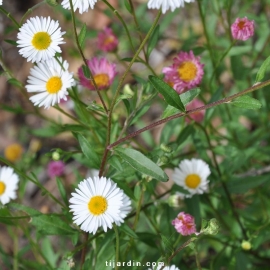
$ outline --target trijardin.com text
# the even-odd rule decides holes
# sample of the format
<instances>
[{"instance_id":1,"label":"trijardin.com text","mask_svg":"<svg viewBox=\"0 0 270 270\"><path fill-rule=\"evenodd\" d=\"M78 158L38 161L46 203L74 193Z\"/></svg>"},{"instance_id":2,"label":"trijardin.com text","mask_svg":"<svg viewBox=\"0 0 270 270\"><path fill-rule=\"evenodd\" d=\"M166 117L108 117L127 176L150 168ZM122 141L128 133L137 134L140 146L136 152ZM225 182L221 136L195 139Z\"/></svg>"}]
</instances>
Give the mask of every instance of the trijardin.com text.
<instances>
[{"instance_id":1,"label":"trijardin.com text","mask_svg":"<svg viewBox=\"0 0 270 270\"><path fill-rule=\"evenodd\" d=\"M114 261L109 260L111 261L105 261L105 265L108 267L116 268L114 267L117 266L129 266L127 267L136 266L148 266L150 267L163 266L165 265L164 262L147 262L143 264L141 262L135 261L130 261L132 260L125 262L116 262L113 260Z\"/></svg>"}]
</instances>

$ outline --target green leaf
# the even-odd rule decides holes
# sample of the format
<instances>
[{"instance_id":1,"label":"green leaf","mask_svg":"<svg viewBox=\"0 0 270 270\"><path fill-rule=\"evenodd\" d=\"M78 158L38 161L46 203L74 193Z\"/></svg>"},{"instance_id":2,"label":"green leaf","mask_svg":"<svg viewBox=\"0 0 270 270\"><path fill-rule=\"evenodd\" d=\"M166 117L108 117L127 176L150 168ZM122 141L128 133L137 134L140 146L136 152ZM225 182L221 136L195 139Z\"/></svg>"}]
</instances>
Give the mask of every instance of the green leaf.
<instances>
[{"instance_id":1,"label":"green leaf","mask_svg":"<svg viewBox=\"0 0 270 270\"><path fill-rule=\"evenodd\" d=\"M9 225L13 225L14 223L12 219L10 219L11 216L9 210L7 208L4 208L0 209L0 223L3 223Z\"/></svg>"},{"instance_id":2,"label":"green leaf","mask_svg":"<svg viewBox=\"0 0 270 270\"><path fill-rule=\"evenodd\" d=\"M63 132L64 131L69 131L78 132L85 131L86 129L86 127L80 125L70 124L66 124L61 126Z\"/></svg>"},{"instance_id":3,"label":"green leaf","mask_svg":"<svg viewBox=\"0 0 270 270\"><path fill-rule=\"evenodd\" d=\"M195 132L195 130L193 126L194 125L189 125L187 126L182 130L180 134L177 138L176 141L178 145L182 144L187 138Z\"/></svg>"},{"instance_id":4,"label":"green leaf","mask_svg":"<svg viewBox=\"0 0 270 270\"><path fill-rule=\"evenodd\" d=\"M119 227L119 231L122 231L126 234L133 238L137 239L138 237L134 231L127 225L124 223Z\"/></svg>"},{"instance_id":5,"label":"green leaf","mask_svg":"<svg viewBox=\"0 0 270 270\"><path fill-rule=\"evenodd\" d=\"M257 99L252 98L249 96L245 95L237 98L230 102L233 104L233 105L241 108L250 109L257 110L255 109L260 109L262 105L261 104Z\"/></svg>"},{"instance_id":6,"label":"green leaf","mask_svg":"<svg viewBox=\"0 0 270 270\"><path fill-rule=\"evenodd\" d=\"M59 192L65 204L68 205L68 201L66 191L64 186L60 178L58 177L56 177L57 184Z\"/></svg>"},{"instance_id":7,"label":"green leaf","mask_svg":"<svg viewBox=\"0 0 270 270\"><path fill-rule=\"evenodd\" d=\"M86 24L84 24L78 36L78 39L80 47L83 47L86 35Z\"/></svg>"},{"instance_id":8,"label":"green leaf","mask_svg":"<svg viewBox=\"0 0 270 270\"><path fill-rule=\"evenodd\" d=\"M31 134L32 134L39 137L52 137L58 134L59 132L60 134L59 126L51 126L49 127L41 128L33 130L30 130Z\"/></svg>"},{"instance_id":9,"label":"green leaf","mask_svg":"<svg viewBox=\"0 0 270 270\"><path fill-rule=\"evenodd\" d=\"M117 99L115 105L116 106L120 101L126 99L124 100L129 99L130 99L134 96L133 95L127 94L122 94L124 95L120 95Z\"/></svg>"},{"instance_id":10,"label":"green leaf","mask_svg":"<svg viewBox=\"0 0 270 270\"><path fill-rule=\"evenodd\" d=\"M161 79L152 75L151 74L148 78L150 82L157 91L161 93L168 104L178 109L183 112L185 112L185 108L179 96L176 91Z\"/></svg>"},{"instance_id":11,"label":"green leaf","mask_svg":"<svg viewBox=\"0 0 270 270\"><path fill-rule=\"evenodd\" d=\"M121 61L130 62L131 62L133 58L127 57L126 58L122 58ZM138 62L136 63L141 62L142 62L142 61L138 59L138 61L136 58L135 63Z\"/></svg>"},{"instance_id":12,"label":"green leaf","mask_svg":"<svg viewBox=\"0 0 270 270\"><path fill-rule=\"evenodd\" d=\"M30 223L37 228L37 229L41 234L48 235L70 235L74 233L75 231L64 221L57 215L53 214L45 215L36 210L26 206L14 203L11 203L10 206L18 210L20 210L27 213L31 218Z\"/></svg>"},{"instance_id":13,"label":"green leaf","mask_svg":"<svg viewBox=\"0 0 270 270\"><path fill-rule=\"evenodd\" d=\"M154 178L160 181L168 181L168 177L162 169L151 160L138 151L133 149L127 148L116 148L115 151L120 157L136 170L143 174L145 174Z\"/></svg>"},{"instance_id":14,"label":"green leaf","mask_svg":"<svg viewBox=\"0 0 270 270\"><path fill-rule=\"evenodd\" d=\"M84 76L88 79L90 79L90 71L88 66L84 65L82 65L82 68Z\"/></svg>"},{"instance_id":15,"label":"green leaf","mask_svg":"<svg viewBox=\"0 0 270 270\"><path fill-rule=\"evenodd\" d=\"M154 30L152 34L149 39L147 50L147 56L149 57L152 51L155 47L158 41L159 37L159 27L160 29L159 25L157 25Z\"/></svg>"},{"instance_id":16,"label":"green leaf","mask_svg":"<svg viewBox=\"0 0 270 270\"><path fill-rule=\"evenodd\" d=\"M195 89L190 90L180 95L180 98L182 102L184 105L185 106L189 103L196 97L198 96L201 91L199 88L195 88Z\"/></svg>"},{"instance_id":17,"label":"green leaf","mask_svg":"<svg viewBox=\"0 0 270 270\"><path fill-rule=\"evenodd\" d=\"M16 41L7 39L4 40L4 41L12 45L17 46L18 45Z\"/></svg>"},{"instance_id":18,"label":"green leaf","mask_svg":"<svg viewBox=\"0 0 270 270\"><path fill-rule=\"evenodd\" d=\"M270 55L263 63L260 68L258 72L257 73L255 83L260 82L262 81L265 76L266 71L270 64Z\"/></svg>"},{"instance_id":19,"label":"green leaf","mask_svg":"<svg viewBox=\"0 0 270 270\"><path fill-rule=\"evenodd\" d=\"M132 13L132 9L128 0L126 0L125 1L124 0L125 6L129 13Z\"/></svg>"},{"instance_id":20,"label":"green leaf","mask_svg":"<svg viewBox=\"0 0 270 270\"><path fill-rule=\"evenodd\" d=\"M173 115L180 112L180 110L170 105L168 105L164 111L161 117L163 119Z\"/></svg>"},{"instance_id":21,"label":"green leaf","mask_svg":"<svg viewBox=\"0 0 270 270\"><path fill-rule=\"evenodd\" d=\"M8 83L18 87L20 88L24 86L23 85L21 82L14 78L12 78L7 81Z\"/></svg>"},{"instance_id":22,"label":"green leaf","mask_svg":"<svg viewBox=\"0 0 270 270\"><path fill-rule=\"evenodd\" d=\"M99 168L100 164L100 159L97 153L96 152L96 145L92 143L89 142L86 138L79 134L78 136L78 140L81 148L84 155L94 163L96 168Z\"/></svg>"},{"instance_id":23,"label":"green leaf","mask_svg":"<svg viewBox=\"0 0 270 270\"><path fill-rule=\"evenodd\" d=\"M230 193L244 193L253 188L255 188L261 185L262 185L268 181L269 181L269 174L267 175L257 176L241 177L240 179L240 177L232 179L231 181L227 183L227 187Z\"/></svg>"}]
</instances>

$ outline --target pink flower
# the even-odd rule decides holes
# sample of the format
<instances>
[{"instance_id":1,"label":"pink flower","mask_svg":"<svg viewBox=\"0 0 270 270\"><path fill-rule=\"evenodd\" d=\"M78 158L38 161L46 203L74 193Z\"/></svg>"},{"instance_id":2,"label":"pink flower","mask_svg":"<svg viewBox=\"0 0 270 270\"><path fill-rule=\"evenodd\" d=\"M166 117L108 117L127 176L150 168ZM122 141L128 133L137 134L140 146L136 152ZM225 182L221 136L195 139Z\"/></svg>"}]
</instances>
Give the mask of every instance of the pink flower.
<instances>
[{"instance_id":1,"label":"pink flower","mask_svg":"<svg viewBox=\"0 0 270 270\"><path fill-rule=\"evenodd\" d=\"M107 27L104 30L98 34L98 40L97 44L99 49L106 52L111 52L115 51L118 45L118 40L114 33L113 32L111 28Z\"/></svg>"},{"instance_id":2,"label":"pink flower","mask_svg":"<svg viewBox=\"0 0 270 270\"><path fill-rule=\"evenodd\" d=\"M172 225L174 225L175 229L181 234L185 236L188 235L190 235L196 232L196 226L194 220L194 216L193 218L190 214L186 214L185 212L180 212L177 217L177 218L172 221Z\"/></svg>"},{"instance_id":3,"label":"pink flower","mask_svg":"<svg viewBox=\"0 0 270 270\"><path fill-rule=\"evenodd\" d=\"M196 112L189 115L189 117L186 117L185 120L188 124L190 122L190 118L192 118L194 121L199 123L203 121L205 113L205 110L201 110L201 111ZM190 110L195 109L201 107L205 105L203 102L196 98L190 102L186 107L186 110Z\"/></svg>"},{"instance_id":4,"label":"pink flower","mask_svg":"<svg viewBox=\"0 0 270 270\"><path fill-rule=\"evenodd\" d=\"M165 74L165 81L171 85L172 85L176 92L180 94L185 92L199 85L202 79L204 72L203 70L204 64L200 63L200 57L195 57L192 51L188 52L180 52L177 57L173 58L173 66L163 68L162 72Z\"/></svg>"},{"instance_id":5,"label":"pink flower","mask_svg":"<svg viewBox=\"0 0 270 270\"><path fill-rule=\"evenodd\" d=\"M237 40L242 40L244 41L250 38L254 33L254 22L253 20L251 21L246 18L248 17L243 17L245 18L237 18L233 24L231 25L231 29L232 37Z\"/></svg>"},{"instance_id":6,"label":"pink flower","mask_svg":"<svg viewBox=\"0 0 270 270\"><path fill-rule=\"evenodd\" d=\"M117 73L116 70L116 64L110 63L105 57L99 58L95 57L90 60L87 60L87 63L90 70L91 71L97 86L98 90L106 89L110 88L109 87L112 83ZM95 88L91 80L85 77L83 73L82 67L80 67L78 71L79 80L81 85L91 90L95 90Z\"/></svg>"},{"instance_id":7,"label":"pink flower","mask_svg":"<svg viewBox=\"0 0 270 270\"><path fill-rule=\"evenodd\" d=\"M65 165L62 161L52 161L48 163L47 171L48 175L52 178L56 176L60 176L62 175L64 171Z\"/></svg>"}]
</instances>

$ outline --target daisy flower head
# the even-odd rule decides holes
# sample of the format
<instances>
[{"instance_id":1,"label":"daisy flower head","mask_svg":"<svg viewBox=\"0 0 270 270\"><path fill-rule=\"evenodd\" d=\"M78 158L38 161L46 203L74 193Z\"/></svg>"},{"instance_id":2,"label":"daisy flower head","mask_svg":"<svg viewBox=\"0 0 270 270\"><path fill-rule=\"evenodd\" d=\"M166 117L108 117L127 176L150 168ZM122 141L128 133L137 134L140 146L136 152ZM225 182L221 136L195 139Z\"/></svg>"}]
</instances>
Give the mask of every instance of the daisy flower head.
<instances>
[{"instance_id":1,"label":"daisy flower head","mask_svg":"<svg viewBox=\"0 0 270 270\"><path fill-rule=\"evenodd\" d=\"M19 30L17 43L19 48L20 48L19 53L29 61L34 62L38 62L50 59L54 56L56 52L60 53L61 51L59 45L64 43L62 36L66 32L61 32L61 28L59 26L59 22L53 20L49 17L33 17L28 20L22 26Z\"/></svg>"},{"instance_id":2,"label":"daisy flower head","mask_svg":"<svg viewBox=\"0 0 270 270\"><path fill-rule=\"evenodd\" d=\"M194 217L189 214L187 214L184 212L180 212L177 216L172 222L172 224L179 233L185 236L188 235L190 235L196 232L196 225L194 219Z\"/></svg>"},{"instance_id":3,"label":"daisy flower head","mask_svg":"<svg viewBox=\"0 0 270 270\"><path fill-rule=\"evenodd\" d=\"M0 0L0 5L2 5L2 0Z\"/></svg>"},{"instance_id":4,"label":"daisy flower head","mask_svg":"<svg viewBox=\"0 0 270 270\"><path fill-rule=\"evenodd\" d=\"M125 221L123 220L131 210L131 201L124 193L110 178L102 177L90 177L80 182L75 193L72 193L72 198L69 200L71 212L73 212L73 219L74 223L81 227L82 230L91 233L95 234L100 226L104 228L102 229L106 232L108 228L112 229L112 224L114 223L118 226Z\"/></svg>"},{"instance_id":5,"label":"daisy flower head","mask_svg":"<svg viewBox=\"0 0 270 270\"><path fill-rule=\"evenodd\" d=\"M208 179L207 179L211 172L210 171L208 164L207 164L202 160L194 158L190 160L186 159L180 162L179 166L174 170L172 177L173 181L178 185L182 187L189 192L192 197L195 194L202 194L206 191L208 190L208 183L209 183ZM187 196L185 197L189 197L191 196Z\"/></svg>"},{"instance_id":6,"label":"daisy flower head","mask_svg":"<svg viewBox=\"0 0 270 270\"><path fill-rule=\"evenodd\" d=\"M110 63L105 57L99 58L95 57L90 60L87 60L87 63L90 70L91 71L98 89L99 90L106 89L110 88L109 87L112 83L117 73L116 70L116 64ZM93 82L89 79L85 77L81 66L78 71L79 80L81 85L91 90L95 90L95 88Z\"/></svg>"},{"instance_id":7,"label":"daisy flower head","mask_svg":"<svg viewBox=\"0 0 270 270\"><path fill-rule=\"evenodd\" d=\"M162 9L162 13L164 14L167 10L171 9L172 13L176 8L183 7L185 2L188 3L194 2L194 0L149 0L148 4L148 8L151 9Z\"/></svg>"},{"instance_id":8,"label":"daisy flower head","mask_svg":"<svg viewBox=\"0 0 270 270\"><path fill-rule=\"evenodd\" d=\"M1 167L0 165L0 201L3 205L9 203L11 199L16 199L16 191L18 187L19 178L17 174L15 174L13 169L9 167Z\"/></svg>"},{"instance_id":9,"label":"daisy flower head","mask_svg":"<svg viewBox=\"0 0 270 270\"><path fill-rule=\"evenodd\" d=\"M199 123L203 121L205 113L205 110L201 110L201 111L196 112L189 115L189 117L186 117L185 120L188 124L190 122L190 118L194 120L194 121ZM189 110L195 109L201 107L205 105L202 101L196 98L195 97L186 107L187 112Z\"/></svg>"},{"instance_id":10,"label":"daisy flower head","mask_svg":"<svg viewBox=\"0 0 270 270\"><path fill-rule=\"evenodd\" d=\"M237 40L241 40L244 41L250 38L254 33L254 21L252 20L248 20L247 17L243 17L245 18L237 18L233 24L231 26L231 33L233 38Z\"/></svg>"},{"instance_id":11,"label":"daisy flower head","mask_svg":"<svg viewBox=\"0 0 270 270\"><path fill-rule=\"evenodd\" d=\"M170 266L166 266L162 269L165 270L181 270L179 268L174 265ZM153 269L159 270L164 266L163 263L159 263L157 267L154 266L153 268L148 268L148 270L155 270Z\"/></svg>"},{"instance_id":12,"label":"daisy flower head","mask_svg":"<svg viewBox=\"0 0 270 270\"><path fill-rule=\"evenodd\" d=\"M92 10L93 9L95 4L98 1L96 0L72 0L72 2L74 10L75 12L78 8L81 15L83 12L88 12L89 6ZM71 9L69 0L63 0L61 4L65 9Z\"/></svg>"},{"instance_id":13,"label":"daisy flower head","mask_svg":"<svg viewBox=\"0 0 270 270\"><path fill-rule=\"evenodd\" d=\"M118 40L116 36L113 32L111 28L107 27L102 31L100 33L99 31L97 45L100 50L106 52L112 52L116 50L118 45Z\"/></svg>"},{"instance_id":14,"label":"daisy flower head","mask_svg":"<svg viewBox=\"0 0 270 270\"><path fill-rule=\"evenodd\" d=\"M71 87L74 83L73 75L68 70L69 65L66 60L64 62L60 56L57 61L55 58L42 62L40 62L30 70L30 75L28 78L26 88L29 93L36 92L39 93L29 98L34 103L35 107L37 104L39 107L44 106L46 110L57 103L60 103L61 98L62 99L66 100L68 94L67 89ZM59 61L61 64L60 66Z\"/></svg>"},{"instance_id":15,"label":"daisy flower head","mask_svg":"<svg viewBox=\"0 0 270 270\"><path fill-rule=\"evenodd\" d=\"M7 160L11 162L15 162L21 158L23 151L23 147L21 145L17 143L14 143L7 146L4 151L4 155Z\"/></svg>"},{"instance_id":16,"label":"daisy flower head","mask_svg":"<svg viewBox=\"0 0 270 270\"><path fill-rule=\"evenodd\" d=\"M64 173L65 165L63 161L59 160L57 161L51 161L48 163L47 172L49 176L50 177L52 178L56 176L60 176Z\"/></svg>"},{"instance_id":17,"label":"daisy flower head","mask_svg":"<svg viewBox=\"0 0 270 270\"><path fill-rule=\"evenodd\" d=\"M204 72L203 69L204 65L200 61L200 57L195 56L192 51L188 52L180 52L173 60L173 64L171 67L167 67L162 70L164 74L166 79L166 76L170 78L170 83L173 84L173 87L176 91L179 94L183 93L199 85L203 77Z\"/></svg>"}]
</instances>

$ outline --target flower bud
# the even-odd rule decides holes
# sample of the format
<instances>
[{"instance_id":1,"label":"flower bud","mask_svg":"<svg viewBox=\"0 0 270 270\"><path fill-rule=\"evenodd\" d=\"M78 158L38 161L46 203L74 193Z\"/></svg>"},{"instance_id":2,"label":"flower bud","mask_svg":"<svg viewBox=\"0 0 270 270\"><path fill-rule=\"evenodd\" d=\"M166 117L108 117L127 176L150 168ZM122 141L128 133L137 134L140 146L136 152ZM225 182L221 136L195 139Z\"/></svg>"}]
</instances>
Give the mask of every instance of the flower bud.
<instances>
[{"instance_id":1,"label":"flower bud","mask_svg":"<svg viewBox=\"0 0 270 270\"><path fill-rule=\"evenodd\" d=\"M246 240L242 241L241 246L243 250L247 250L246 251L251 249L251 247L252 247L250 242L248 241L244 241Z\"/></svg>"}]
</instances>

